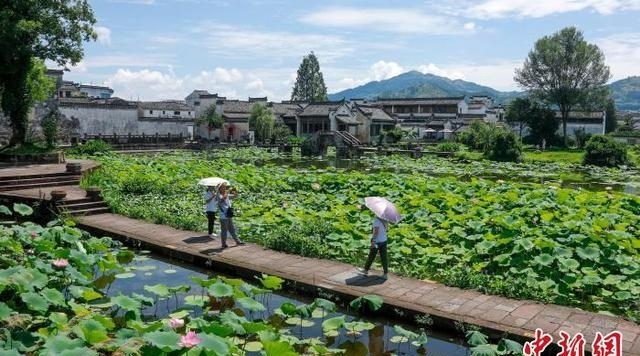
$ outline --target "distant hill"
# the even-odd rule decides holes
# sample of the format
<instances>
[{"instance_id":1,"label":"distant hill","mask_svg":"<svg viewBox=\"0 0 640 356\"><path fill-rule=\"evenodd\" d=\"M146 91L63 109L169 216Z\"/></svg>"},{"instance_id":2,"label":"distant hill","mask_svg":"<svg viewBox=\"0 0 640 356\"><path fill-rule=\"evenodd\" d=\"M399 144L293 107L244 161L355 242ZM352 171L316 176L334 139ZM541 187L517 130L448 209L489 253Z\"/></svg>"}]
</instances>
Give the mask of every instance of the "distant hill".
<instances>
[{"instance_id":1,"label":"distant hill","mask_svg":"<svg viewBox=\"0 0 640 356\"><path fill-rule=\"evenodd\" d=\"M352 98L374 99L378 97L392 98L409 97L445 97L471 95L487 95L493 97L499 104L523 94L519 92L501 92L489 87L458 79L452 80L448 78L430 74L426 74L416 71L410 71L389 79L378 81L373 81L358 87L346 90L333 94L328 94L329 100L354 99Z\"/></svg>"},{"instance_id":2,"label":"distant hill","mask_svg":"<svg viewBox=\"0 0 640 356\"><path fill-rule=\"evenodd\" d=\"M493 97L498 104L506 103L514 98L525 94L517 91L505 92L499 91L489 87L462 80L455 80L431 74L426 74L416 71L410 71L389 79L378 81L373 81L358 87L327 95L329 100L354 99L352 98L373 99L380 97L388 98L433 97L441 97L481 95L487 95ZM640 110L640 75L614 82L609 85L618 110Z\"/></svg>"},{"instance_id":3,"label":"distant hill","mask_svg":"<svg viewBox=\"0 0 640 356\"><path fill-rule=\"evenodd\" d=\"M616 108L619 110L627 110L640 111L640 76L634 76L613 82L609 85L612 93L613 98L616 104Z\"/></svg>"}]
</instances>

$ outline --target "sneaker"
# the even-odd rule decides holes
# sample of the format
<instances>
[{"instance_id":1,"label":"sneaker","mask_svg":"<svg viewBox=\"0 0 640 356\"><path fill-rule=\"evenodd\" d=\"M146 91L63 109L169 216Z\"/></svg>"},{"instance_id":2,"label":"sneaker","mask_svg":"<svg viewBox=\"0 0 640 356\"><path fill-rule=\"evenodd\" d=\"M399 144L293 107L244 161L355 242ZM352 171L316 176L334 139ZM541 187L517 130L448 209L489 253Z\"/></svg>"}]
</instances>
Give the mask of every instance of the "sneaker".
<instances>
[{"instance_id":1,"label":"sneaker","mask_svg":"<svg viewBox=\"0 0 640 356\"><path fill-rule=\"evenodd\" d=\"M241 240L239 240L235 243L238 245L245 245L245 242Z\"/></svg>"},{"instance_id":2,"label":"sneaker","mask_svg":"<svg viewBox=\"0 0 640 356\"><path fill-rule=\"evenodd\" d=\"M389 279L388 278L388 274L384 273L386 274L384 274L380 277L385 280Z\"/></svg>"},{"instance_id":3,"label":"sneaker","mask_svg":"<svg viewBox=\"0 0 640 356\"><path fill-rule=\"evenodd\" d=\"M368 276L369 272L369 271L363 268L357 268L357 272L362 275L367 276Z\"/></svg>"},{"instance_id":4,"label":"sneaker","mask_svg":"<svg viewBox=\"0 0 640 356\"><path fill-rule=\"evenodd\" d=\"M209 238L214 239L218 238L217 237L217 235L215 234L209 234Z\"/></svg>"},{"instance_id":5,"label":"sneaker","mask_svg":"<svg viewBox=\"0 0 640 356\"><path fill-rule=\"evenodd\" d=\"M221 249L225 249L228 248L228 245L223 245L222 244Z\"/></svg>"}]
</instances>

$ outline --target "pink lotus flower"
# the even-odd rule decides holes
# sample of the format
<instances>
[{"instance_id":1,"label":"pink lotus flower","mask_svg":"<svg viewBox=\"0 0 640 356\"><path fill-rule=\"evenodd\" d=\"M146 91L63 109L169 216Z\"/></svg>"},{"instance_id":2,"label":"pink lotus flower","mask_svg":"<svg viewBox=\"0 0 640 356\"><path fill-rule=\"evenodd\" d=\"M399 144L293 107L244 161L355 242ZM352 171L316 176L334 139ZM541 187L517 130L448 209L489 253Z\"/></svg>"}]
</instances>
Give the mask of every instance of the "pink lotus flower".
<instances>
[{"instance_id":1,"label":"pink lotus flower","mask_svg":"<svg viewBox=\"0 0 640 356\"><path fill-rule=\"evenodd\" d=\"M174 329L180 328L184 326L185 322L183 319L172 318L169 322L170 327Z\"/></svg>"},{"instance_id":2,"label":"pink lotus flower","mask_svg":"<svg viewBox=\"0 0 640 356\"><path fill-rule=\"evenodd\" d=\"M179 346L189 348L191 348L197 345L202 341L197 335L194 331L189 331L187 334L182 336L179 343Z\"/></svg>"},{"instance_id":3,"label":"pink lotus flower","mask_svg":"<svg viewBox=\"0 0 640 356\"><path fill-rule=\"evenodd\" d=\"M61 258L62 259L57 259L52 261L52 264L54 267L62 269L68 266L69 264L68 260Z\"/></svg>"}]
</instances>

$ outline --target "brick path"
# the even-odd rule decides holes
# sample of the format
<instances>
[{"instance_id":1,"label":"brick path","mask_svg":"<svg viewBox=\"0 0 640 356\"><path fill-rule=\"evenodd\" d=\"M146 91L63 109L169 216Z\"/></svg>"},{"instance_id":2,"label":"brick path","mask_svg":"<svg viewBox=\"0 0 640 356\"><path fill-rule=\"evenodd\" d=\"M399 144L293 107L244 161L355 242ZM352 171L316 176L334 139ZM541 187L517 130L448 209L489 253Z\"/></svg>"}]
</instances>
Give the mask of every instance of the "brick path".
<instances>
[{"instance_id":1,"label":"brick path","mask_svg":"<svg viewBox=\"0 0 640 356\"><path fill-rule=\"evenodd\" d=\"M230 249L220 250L220 241L210 239L201 232L185 231L129 218L115 214L100 214L77 218L80 227L99 234L110 234L140 241L146 245L156 247L175 257L194 262L209 261L221 267L246 270L274 275L300 283L355 297L367 294L376 294L382 296L386 304L424 314L443 320L452 320L475 324L488 329L505 331L512 334L532 338L537 327L552 335L555 341L560 340L559 332L564 331L573 336L580 331L586 339L585 351L591 351L591 344L597 331L605 335L612 331L619 331L623 333L622 356L640 356L640 325L621 318L583 311L579 309L555 305L548 305L526 300L516 300L495 296L485 295L480 292L449 287L431 281L406 278L391 274L387 282L375 276L366 277L358 275L352 265L330 261L302 257L269 250L255 244L233 247L233 239L229 241Z\"/></svg>"}]
</instances>

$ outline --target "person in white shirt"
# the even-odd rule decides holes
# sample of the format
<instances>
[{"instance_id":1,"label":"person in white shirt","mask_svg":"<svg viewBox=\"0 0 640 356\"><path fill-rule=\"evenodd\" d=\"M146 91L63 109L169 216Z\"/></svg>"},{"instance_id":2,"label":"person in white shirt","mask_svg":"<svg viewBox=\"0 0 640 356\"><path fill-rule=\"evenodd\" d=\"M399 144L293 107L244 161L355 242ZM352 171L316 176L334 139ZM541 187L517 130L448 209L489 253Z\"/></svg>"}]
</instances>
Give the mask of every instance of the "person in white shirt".
<instances>
[{"instance_id":1,"label":"person in white shirt","mask_svg":"<svg viewBox=\"0 0 640 356\"><path fill-rule=\"evenodd\" d=\"M205 206L205 212L207 217L208 227L208 234L210 238L215 238L213 232L217 209L217 205L215 189L213 186L208 186L204 194Z\"/></svg>"},{"instance_id":2,"label":"person in white shirt","mask_svg":"<svg viewBox=\"0 0 640 356\"><path fill-rule=\"evenodd\" d=\"M382 279L388 279L388 264L387 241L387 222L377 217L375 217L373 221L372 235L370 248L368 258L365 264L364 268L360 269L360 272L365 275L368 275L369 270L376 256L379 251L383 269Z\"/></svg>"}]
</instances>

